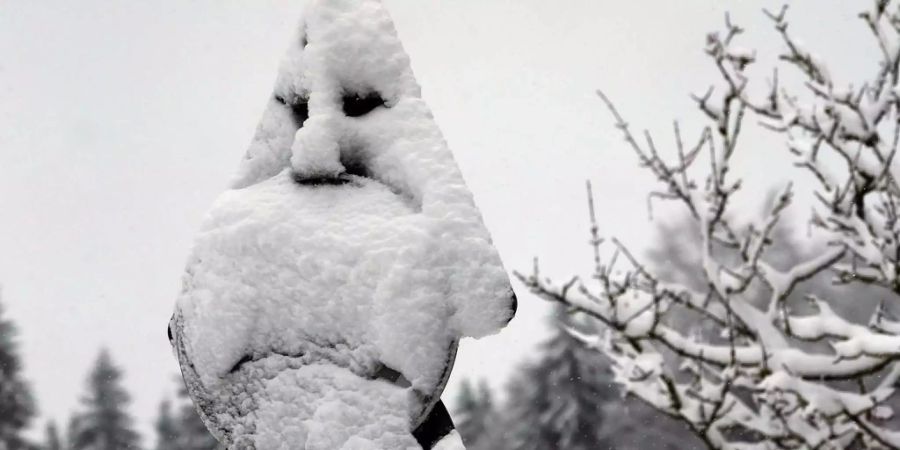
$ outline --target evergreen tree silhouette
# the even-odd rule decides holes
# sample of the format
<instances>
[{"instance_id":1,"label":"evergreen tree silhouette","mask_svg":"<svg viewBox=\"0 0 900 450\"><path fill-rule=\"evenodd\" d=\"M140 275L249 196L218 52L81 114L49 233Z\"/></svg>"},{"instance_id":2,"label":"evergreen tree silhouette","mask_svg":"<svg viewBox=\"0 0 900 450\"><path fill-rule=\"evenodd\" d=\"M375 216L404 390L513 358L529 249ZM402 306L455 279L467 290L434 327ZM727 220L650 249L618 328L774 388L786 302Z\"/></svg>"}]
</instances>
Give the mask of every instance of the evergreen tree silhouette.
<instances>
[{"instance_id":1,"label":"evergreen tree silhouette","mask_svg":"<svg viewBox=\"0 0 900 450\"><path fill-rule=\"evenodd\" d=\"M510 446L517 450L557 449L566 450L611 449L613 445L603 432L607 411L606 405L617 398L616 388L612 382L608 363L600 353L586 347L568 332L569 328L579 329L587 325L559 308L552 317L553 331L551 338L541 345L541 358L536 362L525 366L511 381L508 389L509 407Z\"/></svg>"},{"instance_id":2,"label":"evergreen tree silhouette","mask_svg":"<svg viewBox=\"0 0 900 450\"><path fill-rule=\"evenodd\" d=\"M0 449L7 450L22 450L31 448L22 435L36 411L33 399L28 385L22 378L22 366L18 351L18 346L16 341L17 331L15 326L10 320L5 318L2 302L0 305Z\"/></svg>"},{"instance_id":3,"label":"evergreen tree silhouette","mask_svg":"<svg viewBox=\"0 0 900 450\"><path fill-rule=\"evenodd\" d=\"M456 428L468 449L484 448L488 441L490 441L491 427L496 426L496 416L490 390L485 381L481 380L477 389L472 385L470 380L464 379L456 398L453 417Z\"/></svg>"},{"instance_id":4,"label":"evergreen tree silhouette","mask_svg":"<svg viewBox=\"0 0 900 450\"><path fill-rule=\"evenodd\" d=\"M535 363L524 363L516 373L511 377L506 386L507 397L506 408L503 414L507 424L509 438L507 442L507 448L513 450L543 450L539 425L542 412L549 408L546 380L539 371Z\"/></svg>"},{"instance_id":5,"label":"evergreen tree silhouette","mask_svg":"<svg viewBox=\"0 0 900 450\"><path fill-rule=\"evenodd\" d=\"M108 351L104 349L100 354L87 382L87 392L81 400L83 410L73 418L71 434L72 438L69 443L71 450L131 450L139 448L139 437L133 426L133 420L126 410L131 398L121 385L122 373L114 364Z\"/></svg>"}]
</instances>

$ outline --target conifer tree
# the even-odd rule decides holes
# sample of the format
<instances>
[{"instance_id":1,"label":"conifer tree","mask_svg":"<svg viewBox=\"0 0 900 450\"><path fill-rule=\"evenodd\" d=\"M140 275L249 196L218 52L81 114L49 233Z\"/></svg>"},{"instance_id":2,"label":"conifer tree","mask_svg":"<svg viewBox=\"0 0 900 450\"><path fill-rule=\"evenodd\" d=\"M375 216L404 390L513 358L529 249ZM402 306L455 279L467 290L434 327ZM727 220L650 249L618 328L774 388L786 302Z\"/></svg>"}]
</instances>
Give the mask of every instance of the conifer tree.
<instances>
[{"instance_id":1,"label":"conifer tree","mask_svg":"<svg viewBox=\"0 0 900 450\"><path fill-rule=\"evenodd\" d=\"M73 420L72 439L69 444L72 450L130 450L139 448L139 437L133 426L133 420L126 410L130 397L121 385L122 371L113 362L108 351L104 349L100 354L95 365L88 378L86 395L81 400L83 411L75 416Z\"/></svg>"},{"instance_id":2,"label":"conifer tree","mask_svg":"<svg viewBox=\"0 0 900 450\"><path fill-rule=\"evenodd\" d=\"M470 446L480 437L483 432L483 421L479 420L480 410L480 402L470 380L465 378L461 384L459 393L457 395L454 413L454 421L457 429L466 445Z\"/></svg>"},{"instance_id":3,"label":"conifer tree","mask_svg":"<svg viewBox=\"0 0 900 450\"><path fill-rule=\"evenodd\" d=\"M506 387L507 397L504 416L508 425L508 433L507 448L514 450L543 450L540 428L542 413L549 408L549 396L546 377L540 371L536 363L527 363L522 365L519 371L511 377Z\"/></svg>"},{"instance_id":4,"label":"conifer tree","mask_svg":"<svg viewBox=\"0 0 900 450\"><path fill-rule=\"evenodd\" d=\"M605 405L616 398L616 390L612 383L608 364L569 333L568 328L583 328L583 324L560 309L553 319L554 329L551 338L542 345L542 357L537 363L526 367L510 386L510 410L512 425L512 444L516 450L544 449L549 448L571 450L608 449L613 447L604 436L602 428L606 420Z\"/></svg>"},{"instance_id":5,"label":"conifer tree","mask_svg":"<svg viewBox=\"0 0 900 450\"><path fill-rule=\"evenodd\" d=\"M43 447L44 450L63 450L63 446L55 421L50 421L47 425L45 431L45 441Z\"/></svg>"},{"instance_id":6,"label":"conifer tree","mask_svg":"<svg viewBox=\"0 0 900 450\"><path fill-rule=\"evenodd\" d=\"M7 450L18 450L30 448L22 435L23 431L27 427L35 412L35 407L28 384L22 379L22 367L18 352L18 346L16 340L17 331L15 326L9 319L5 318L2 303L0 303L0 444L0 448Z\"/></svg>"},{"instance_id":7,"label":"conifer tree","mask_svg":"<svg viewBox=\"0 0 900 450\"><path fill-rule=\"evenodd\" d=\"M468 450L502 450L504 429L501 418L495 408L493 402L492 393L486 381L480 380L476 389L470 380L465 379L462 383L456 399L453 417L456 427Z\"/></svg>"},{"instance_id":8,"label":"conifer tree","mask_svg":"<svg viewBox=\"0 0 900 450\"><path fill-rule=\"evenodd\" d=\"M454 422L459 433L467 447L471 447L485 435L486 426L485 420L489 412L486 408L490 408L490 400L481 397L481 392L475 389L472 383L469 379L464 379L456 398L456 402L454 410Z\"/></svg>"}]
</instances>

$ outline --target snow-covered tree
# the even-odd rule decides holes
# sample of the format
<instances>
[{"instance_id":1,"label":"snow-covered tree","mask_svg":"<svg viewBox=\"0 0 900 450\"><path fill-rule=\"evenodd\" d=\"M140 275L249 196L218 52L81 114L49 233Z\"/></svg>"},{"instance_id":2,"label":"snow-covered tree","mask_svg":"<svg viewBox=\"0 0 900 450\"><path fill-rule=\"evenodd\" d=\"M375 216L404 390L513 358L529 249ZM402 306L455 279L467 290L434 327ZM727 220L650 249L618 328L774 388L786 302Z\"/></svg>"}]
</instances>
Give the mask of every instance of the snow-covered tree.
<instances>
[{"instance_id":1,"label":"snow-covered tree","mask_svg":"<svg viewBox=\"0 0 900 450\"><path fill-rule=\"evenodd\" d=\"M87 380L87 392L81 400L82 411L72 419L69 445L72 450L126 450L139 448L139 437L133 426L133 419L126 410L130 397L121 385L122 371L114 364L108 351L104 349L100 354Z\"/></svg>"},{"instance_id":2,"label":"snow-covered tree","mask_svg":"<svg viewBox=\"0 0 900 450\"><path fill-rule=\"evenodd\" d=\"M610 448L610 444L604 436L601 429L605 421L606 404L616 398L616 390L612 382L608 362L598 358L595 352L584 347L568 330L584 328L574 316L556 313L553 317L554 333L541 347L541 358L536 362L525 366L524 370L511 383L509 395L510 439L515 449L537 449L554 448L572 450Z\"/></svg>"},{"instance_id":3,"label":"snow-covered tree","mask_svg":"<svg viewBox=\"0 0 900 450\"><path fill-rule=\"evenodd\" d=\"M690 216L682 215L676 218L667 217L665 221L655 222L657 228L653 246L647 252L646 259L648 268L662 281L683 284L695 291L703 291L707 284L703 267L702 234ZM820 272L796 287L785 301L799 308L808 306L805 298L811 295L827 299L852 295L854 302L831 302L832 308L841 315L854 321L861 322L868 319L868 315L876 308L881 297L881 287L857 284L853 286L834 284L830 272ZM770 241L779 245L772 246L761 256L766 263L780 269L793 266L811 258L825 249L826 243L810 241L804 232L805 224L793 215L780 219L771 232ZM758 282L752 282L744 296L755 306L767 303L769 291ZM719 248L714 244L713 253L718 258L724 258L728 264L738 264L739 257L725 248ZM775 203L779 194L777 190L770 189L764 197L763 205L771 205ZM690 314L685 314L686 321L696 319ZM758 210L757 215L765 215L768 211Z\"/></svg>"},{"instance_id":4,"label":"snow-covered tree","mask_svg":"<svg viewBox=\"0 0 900 450\"><path fill-rule=\"evenodd\" d=\"M55 421L51 421L46 424L44 443L42 448L45 450L63 450L64 448Z\"/></svg>"},{"instance_id":5,"label":"snow-covered tree","mask_svg":"<svg viewBox=\"0 0 900 450\"><path fill-rule=\"evenodd\" d=\"M17 331L15 325L5 316L2 304L0 304L0 447L4 450L17 450L30 448L22 434L27 427L35 412L35 406L28 385L22 377L22 367L18 352L18 346L16 340Z\"/></svg>"},{"instance_id":6,"label":"snow-covered tree","mask_svg":"<svg viewBox=\"0 0 900 450\"><path fill-rule=\"evenodd\" d=\"M756 53L735 44L743 30L726 19L725 32L708 35L706 51L722 80L695 101L710 122L694 145L686 144L676 123L675 157L668 161L648 133L639 141L607 97L600 93L630 147L662 185L651 197L682 205L702 238L698 243L703 287L666 280L615 238L608 249L599 233L593 201L589 198L594 267L591 277L574 277L560 283L542 276L536 263L533 274L519 277L537 294L591 316L607 325L603 333L575 333L589 347L600 350L613 359L616 376L627 392L684 423L711 449L789 449L900 448L900 423L890 406L900 374L900 322L891 314L900 304L900 185L895 157L900 141L900 9L894 0L877 0L859 16L872 35L881 60L871 66L871 77L848 86L833 79L824 60L804 48L788 29L787 9L767 13L784 44L776 76L761 84L746 72L756 62ZM815 241L827 244L798 262L778 266L772 259L775 249L796 244L782 239L774 232L793 204L792 186L784 187L765 212L746 222L740 219L738 199L743 186L730 169L741 147L739 138L751 119L784 139L784 152L794 159L798 176L809 173L817 191L810 222ZM858 286L877 287L882 304L872 310L868 321L854 320L846 311L860 310ZM812 279L829 273L842 289L796 298ZM673 318L690 313L697 327L674 326ZM791 74L803 82L790 82ZM757 98L760 85L766 92Z\"/></svg>"}]
</instances>

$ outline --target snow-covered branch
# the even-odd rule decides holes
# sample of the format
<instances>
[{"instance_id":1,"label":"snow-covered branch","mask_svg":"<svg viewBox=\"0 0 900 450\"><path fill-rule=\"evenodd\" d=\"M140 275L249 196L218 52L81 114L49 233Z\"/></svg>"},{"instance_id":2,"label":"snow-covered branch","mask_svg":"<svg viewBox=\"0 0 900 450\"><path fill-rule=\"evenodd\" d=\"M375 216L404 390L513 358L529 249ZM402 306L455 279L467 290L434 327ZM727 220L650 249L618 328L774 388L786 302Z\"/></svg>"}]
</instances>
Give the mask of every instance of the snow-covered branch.
<instances>
[{"instance_id":1,"label":"snow-covered branch","mask_svg":"<svg viewBox=\"0 0 900 450\"><path fill-rule=\"evenodd\" d=\"M766 13L784 44L780 71L792 71L803 80L799 90L773 75L763 98L756 98L748 87L754 82L745 70L756 62L756 51L736 45L744 30L727 18L724 32L708 34L706 50L722 80L694 100L709 122L695 143L684 142L680 126L675 123L675 161L668 161L647 132L638 138L606 94L598 93L640 164L655 176L660 186L650 194L650 200L673 201L684 207L697 231L703 288L667 280L617 240L601 238L590 184L588 192L594 267L590 277L571 277L562 283L542 275L537 261L531 274L518 274L520 280L542 299L562 303L605 324L606 334L575 336L612 359L617 379L629 393L685 423L712 449L789 449L900 448L900 428L891 405L897 403L896 387L900 378L900 322L889 313L900 301L900 184L900 167L895 159L900 139L900 1L875 0L871 9L860 14L882 56L869 79L845 88L838 85L824 60L800 44L789 31L788 8ZM786 267L773 254L773 249L797 244L774 232L793 203L792 186L785 187L766 210L745 226L734 218L739 207L735 195L744 185L730 172L743 130L751 117L783 138L786 152L794 159L798 175L809 172L816 184L812 226L828 245L814 255ZM876 286L884 300L867 323L853 320L844 313L855 304L854 291ZM827 296L811 295L805 287L812 279L830 274L841 289Z\"/></svg>"}]
</instances>

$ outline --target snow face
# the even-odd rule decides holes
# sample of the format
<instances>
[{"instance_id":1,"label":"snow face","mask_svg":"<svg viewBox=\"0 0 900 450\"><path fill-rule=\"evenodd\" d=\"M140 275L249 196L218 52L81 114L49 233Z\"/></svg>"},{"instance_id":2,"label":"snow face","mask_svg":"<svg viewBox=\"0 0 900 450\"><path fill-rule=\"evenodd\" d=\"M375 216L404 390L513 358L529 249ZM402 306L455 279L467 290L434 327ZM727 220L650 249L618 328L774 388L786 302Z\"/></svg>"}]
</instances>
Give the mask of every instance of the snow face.
<instances>
[{"instance_id":1,"label":"snow face","mask_svg":"<svg viewBox=\"0 0 900 450\"><path fill-rule=\"evenodd\" d=\"M207 215L190 257L172 325L175 347L190 392L210 429L231 448L281 449L417 448L410 434L437 401L451 369L460 337L478 337L498 331L514 315L515 301L507 275L449 149L423 100L389 16L378 0L312 0L280 70L273 95L231 189L222 194Z\"/></svg>"}]
</instances>

